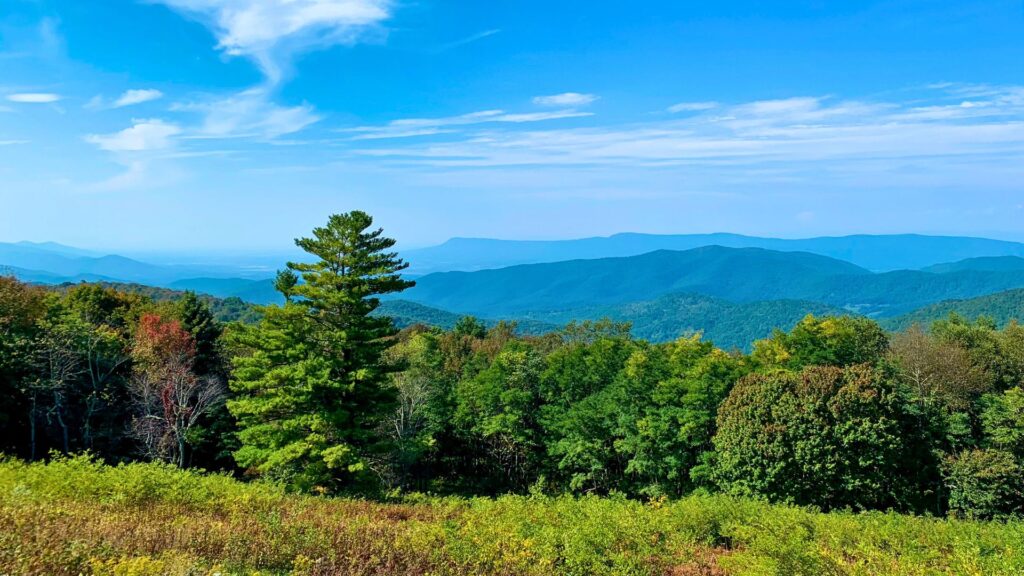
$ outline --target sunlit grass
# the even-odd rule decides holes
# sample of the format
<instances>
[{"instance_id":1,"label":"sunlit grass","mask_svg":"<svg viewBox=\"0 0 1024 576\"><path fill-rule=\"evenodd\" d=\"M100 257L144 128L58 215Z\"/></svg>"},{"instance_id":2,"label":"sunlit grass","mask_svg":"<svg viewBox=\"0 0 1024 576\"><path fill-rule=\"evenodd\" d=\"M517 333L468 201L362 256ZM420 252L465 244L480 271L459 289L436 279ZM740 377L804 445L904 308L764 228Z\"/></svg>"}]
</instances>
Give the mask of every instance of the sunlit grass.
<instances>
[{"instance_id":1,"label":"sunlit grass","mask_svg":"<svg viewBox=\"0 0 1024 576\"><path fill-rule=\"evenodd\" d=\"M396 503L292 495L273 485L243 483L225 476L183 472L161 465L136 463L112 468L79 457L39 465L12 461L0 462L0 574L93 574L126 575L287 574L324 576L338 574L412 575L691 574L1024 574L1024 523L985 523L922 518L886 513L820 513L809 510L721 496L695 496L676 501L643 502L611 497L508 496L495 499L412 498Z\"/></svg>"}]
</instances>

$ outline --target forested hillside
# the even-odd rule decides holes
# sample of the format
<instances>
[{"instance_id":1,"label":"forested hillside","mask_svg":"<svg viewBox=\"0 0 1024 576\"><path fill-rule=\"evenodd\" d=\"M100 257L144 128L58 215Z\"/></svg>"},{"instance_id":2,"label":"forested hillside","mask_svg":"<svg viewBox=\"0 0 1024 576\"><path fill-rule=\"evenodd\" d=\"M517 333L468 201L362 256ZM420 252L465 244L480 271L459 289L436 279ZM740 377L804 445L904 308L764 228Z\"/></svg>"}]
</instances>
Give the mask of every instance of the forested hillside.
<instances>
[{"instance_id":1,"label":"forested hillside","mask_svg":"<svg viewBox=\"0 0 1024 576\"><path fill-rule=\"evenodd\" d=\"M543 336L519 336L508 323L489 327L467 318L448 330L413 327L395 335L375 366L380 376L377 392L362 399L373 403L371 422L351 431L344 471L316 465L336 444L319 441L295 461L261 460L305 438L301 434L277 439L253 434L286 418L298 424L325 407L313 395L293 397L298 383L333 386L327 374L304 376L321 362L311 348L300 355L307 330L289 326L306 304L271 307L255 326L216 322L206 301L187 293L175 301L157 301L141 293L83 284L52 293L5 278L0 284L4 452L27 459L86 450L110 462L152 459L273 478L303 490L369 493L396 488L444 493L492 494L538 487L550 492L621 493L637 497L680 496L698 489L762 495L774 500L834 507L875 508L982 516L1014 515L1022 508L1017 433L1024 375L1024 329L1012 322L1004 329L954 318L933 323L930 333L913 330L888 336L871 319L806 316L791 329L755 343L751 355L725 351L696 336L656 345L630 336L626 326L608 322L575 324ZM273 392L279 409L269 421L253 403ZM957 423L970 414L979 415L979 429L965 429ZM163 389L178 400L162 405ZM857 431L873 422L869 436Z\"/></svg>"},{"instance_id":2,"label":"forested hillside","mask_svg":"<svg viewBox=\"0 0 1024 576\"><path fill-rule=\"evenodd\" d=\"M613 320L577 323L535 337L517 332L514 325L454 317L409 303L393 304L392 313L432 314L446 329L415 325L399 332L377 297L412 292L401 261L367 215L357 212L336 216L298 244L320 260L290 266L274 282L284 301L225 325L212 313L216 300L137 286L73 285L49 291L8 278L0 281L0 327L3 451L27 459L87 450L106 461L156 460L272 479L302 492L376 495L392 490L455 494L491 494L537 490L554 493L622 494L633 498L678 497L697 491L742 494L830 509L887 509L980 517L1010 517L1024 510L1019 413L1024 381L1024 329L1013 321L1004 327L952 317L892 335L868 318L839 315L832 308L795 320L814 304L803 302L737 304L687 295L590 310ZM713 331L744 323L750 332L764 330L760 317L789 318L794 324L748 346L726 346L704 337L658 333L658 318L704 318ZM873 275L817 255L798 256L799 268L783 253L708 249L724 267L738 256L789 266L782 271L839 270L859 279ZM641 319L658 343L634 335L619 319ZM669 263L696 255L670 252L650 255L652 263ZM610 264L585 262L582 270ZM642 276L655 278L654 264Z\"/></svg>"},{"instance_id":3,"label":"forested hillside","mask_svg":"<svg viewBox=\"0 0 1024 576\"><path fill-rule=\"evenodd\" d=\"M633 336L654 342L665 342L699 333L723 349L749 349L754 341L767 337L776 329L789 330L800 320L809 314L821 316L847 314L844 310L831 306L807 301L789 300L775 300L741 303L695 294L669 294L653 300L614 305L535 313L526 313L524 317L562 325L575 321L609 319L630 324Z\"/></svg>"},{"instance_id":4,"label":"forested hillside","mask_svg":"<svg viewBox=\"0 0 1024 576\"><path fill-rule=\"evenodd\" d=\"M896 316L942 300L969 298L1024 286L1024 271L1005 267L998 269L974 269L965 265L944 273L907 270L874 274L846 262L812 254L717 247L707 247L682 252L660 251L638 256L517 266L492 270L431 274L417 279L417 285L401 297L451 311L486 316L531 316L542 313L651 300L672 293L693 293L739 303L778 300L805 300L866 315L881 317Z\"/></svg>"},{"instance_id":5,"label":"forested hillside","mask_svg":"<svg viewBox=\"0 0 1024 576\"><path fill-rule=\"evenodd\" d=\"M970 299L946 301L924 307L907 314L883 320L882 325L891 330L903 330L915 325L928 326L953 314L969 320L987 319L997 326L1001 327L1015 321L1024 321L1024 290L1016 289Z\"/></svg>"},{"instance_id":6,"label":"forested hillside","mask_svg":"<svg viewBox=\"0 0 1024 576\"><path fill-rule=\"evenodd\" d=\"M403 298L446 309L485 316L507 315L530 311L542 311L650 300L669 293L691 292L738 301L751 301L793 297L812 292L825 279L836 276L870 275L867 271L846 262L806 253L786 253L755 249L734 249L712 246L685 251L659 251L632 257L582 260L520 266L475 272L454 272L433 274L418 278L416 287L403 294Z\"/></svg>"},{"instance_id":7,"label":"forested hillside","mask_svg":"<svg viewBox=\"0 0 1024 576\"><path fill-rule=\"evenodd\" d=\"M98 282L93 284L100 288L109 289L117 293L131 294L143 296L146 300L155 303L177 303L184 299L195 299L200 301L209 308L214 320L223 323L230 323L234 322L251 323L257 321L260 317L257 306L244 301L236 297L220 298L201 293L156 287L140 284L131 284L108 282ZM49 288L62 293L87 289L90 283L66 283Z\"/></svg>"},{"instance_id":8,"label":"forested hillside","mask_svg":"<svg viewBox=\"0 0 1024 576\"><path fill-rule=\"evenodd\" d=\"M787 567L779 574L941 572L1011 573L1024 564L1013 545L1024 509L1024 331L1016 321L1021 290L920 311L931 323L888 333L875 320L809 301L732 302L693 293L535 314L521 324L462 317L394 297L416 292L389 240L362 211L331 216L327 224L295 242L312 256L281 271L273 282L282 303L263 307L138 284L76 284L47 288L0 276L0 535L0 571L15 573L181 574L289 568L296 574L343 574L356 565L391 575L409 569L447 573L574 574L759 573L757 566ZM717 248L643 256L632 280L601 286L628 271L620 261L578 261L567 268L596 276L584 289L649 294L647 283L672 277L705 286L737 262L761 262L760 282L734 288L741 293L783 288L787 274L839 274L848 279L885 277L822 256ZM948 308L966 314L1005 307L1004 322L935 316ZM543 274L530 272L535 294L553 298ZM897 516L894 512L954 519L946 522ZM1008 274L967 270L927 276ZM219 470L234 477L208 476L187 469ZM893 530L914 538L893 545ZM504 297L501 281L480 273Z\"/></svg>"}]
</instances>

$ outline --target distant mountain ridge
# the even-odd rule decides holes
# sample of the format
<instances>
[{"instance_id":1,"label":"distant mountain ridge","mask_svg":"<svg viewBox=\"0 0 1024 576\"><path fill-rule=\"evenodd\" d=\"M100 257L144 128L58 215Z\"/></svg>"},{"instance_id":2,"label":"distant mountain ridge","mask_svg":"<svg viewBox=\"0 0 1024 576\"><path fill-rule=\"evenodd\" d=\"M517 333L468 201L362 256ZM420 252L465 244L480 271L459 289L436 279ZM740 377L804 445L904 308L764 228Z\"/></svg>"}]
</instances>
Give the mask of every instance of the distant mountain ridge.
<instances>
[{"instance_id":1,"label":"distant mountain ridge","mask_svg":"<svg viewBox=\"0 0 1024 576\"><path fill-rule=\"evenodd\" d=\"M887 271L918 268L976 257L1003 256L1024 257L1024 243L983 238L908 234L884 235L858 235L796 239L769 238L727 233L666 235L630 233L570 240L530 241L471 238L453 238L438 246L402 251L402 256L411 263L410 271L422 274L441 271L472 271L535 263L545 263L578 259L633 256L657 250L684 250L713 245L735 248L758 248L788 252L808 252L847 261L873 271Z\"/></svg>"},{"instance_id":2,"label":"distant mountain ridge","mask_svg":"<svg viewBox=\"0 0 1024 576\"><path fill-rule=\"evenodd\" d=\"M1024 286L1024 257L1007 252L1024 252L1023 244L986 239L908 235L886 236L856 236L794 240L767 239L731 234L661 236L623 233L612 237L550 242L512 242L497 240L454 239L437 248L402 252L414 265L448 249L451 267L486 258L541 258L560 253L580 253L586 256L640 250L653 244L758 243L788 247L805 246L869 262L865 266L813 252L713 245L681 250L655 250L639 254L520 265L483 271L431 273L418 278L418 286L397 297L455 316L468 313L484 318L514 318L561 323L560 311L571 311L581 318L594 316L593 310L606 309L650 327L662 325L664 333L713 324L710 314L697 324L689 321L714 308L726 319L738 308L694 302L668 307L662 299L677 293L721 300L733 306L769 301L794 301L881 318L895 317L948 300L967 300ZM0 274L11 273L27 281L48 284L85 281L131 282L265 304L282 301L264 270L262 277L246 267L154 264L116 255L105 255L55 243L0 243ZM898 262L918 264L938 259L919 270L901 270L873 273L869 269ZM664 313L669 320L661 321L645 311ZM773 304L780 315L784 307Z\"/></svg>"},{"instance_id":3,"label":"distant mountain ridge","mask_svg":"<svg viewBox=\"0 0 1024 576\"><path fill-rule=\"evenodd\" d=\"M961 271L990 271L995 272L1024 270L1024 258L1016 256L991 256L987 257L977 257L953 262L938 264L923 268L922 271L936 273L947 273Z\"/></svg>"},{"instance_id":4,"label":"distant mountain ridge","mask_svg":"<svg viewBox=\"0 0 1024 576\"><path fill-rule=\"evenodd\" d=\"M416 286L404 292L402 298L445 309L485 316L508 316L524 312L566 309L653 299L668 293L691 292L738 301L768 300L774 294L812 291L812 286L834 276L871 275L868 271L847 262L807 253L785 253L753 248L738 249L710 246L684 251L657 251L637 256L523 265L493 270L435 273L417 279Z\"/></svg>"},{"instance_id":5,"label":"distant mountain ridge","mask_svg":"<svg viewBox=\"0 0 1024 576\"><path fill-rule=\"evenodd\" d=\"M436 273L419 278L415 287L403 293L402 298L448 310L485 316L510 316L650 300L672 293L691 293L723 299L736 303L772 300L806 300L874 317L896 316L926 305L950 299L963 299L1024 286L1024 270L971 270L969 265L946 274L907 270L873 273L844 261L808 253L772 251L754 248L737 249L712 246L683 251L659 251L637 256L514 266L490 271Z\"/></svg>"},{"instance_id":6,"label":"distant mountain ridge","mask_svg":"<svg viewBox=\"0 0 1024 576\"><path fill-rule=\"evenodd\" d=\"M659 250L679 251L708 246L739 248L758 248L786 252L807 252L846 261L872 271L919 269L963 260L1012 257L1024 259L1024 243L982 238L908 234L886 235L859 235L797 239L768 238L729 233L664 235L635 233L623 233L610 236L569 240L529 241L470 238L453 238L438 246L400 251L400 255L411 265L407 272L410 277L445 271L471 271L516 265L639 255ZM207 278L261 279L272 276L273 270L284 265L285 255L276 266L277 255L263 257L261 266L253 267L251 254L242 260L225 257L214 263L182 264L192 260L186 253L172 260L157 258L161 264L49 242L0 243L0 265L33 271L37 274L69 279L103 278L165 285L171 282ZM209 259L210 254L205 254L197 260Z\"/></svg>"},{"instance_id":7,"label":"distant mountain ridge","mask_svg":"<svg viewBox=\"0 0 1024 576\"><path fill-rule=\"evenodd\" d=\"M244 276L244 271L227 267L182 266L176 265L157 265L114 254L100 254L54 243L40 243L20 242L16 243L0 243L0 272L6 269L25 280L46 283L57 283L81 281L100 281L135 282L151 285L162 286L187 278L209 276L222 278Z\"/></svg>"},{"instance_id":8,"label":"distant mountain ridge","mask_svg":"<svg viewBox=\"0 0 1024 576\"><path fill-rule=\"evenodd\" d=\"M69 246L54 242L42 242L20 241L15 244L19 246L43 250L63 255L81 257L98 257L106 255L100 252Z\"/></svg>"}]
</instances>

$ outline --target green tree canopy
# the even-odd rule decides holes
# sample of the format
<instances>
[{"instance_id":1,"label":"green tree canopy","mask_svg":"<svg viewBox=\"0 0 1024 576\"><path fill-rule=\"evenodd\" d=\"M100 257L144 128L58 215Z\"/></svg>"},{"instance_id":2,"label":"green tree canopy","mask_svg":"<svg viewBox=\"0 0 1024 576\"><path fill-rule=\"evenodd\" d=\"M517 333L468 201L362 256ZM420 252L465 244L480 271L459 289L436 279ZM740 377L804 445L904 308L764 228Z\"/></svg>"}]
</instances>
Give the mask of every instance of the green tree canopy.
<instances>
[{"instance_id":1,"label":"green tree canopy","mask_svg":"<svg viewBox=\"0 0 1024 576\"><path fill-rule=\"evenodd\" d=\"M717 452L717 481L730 492L765 496L773 500L830 507L921 509L925 504L918 477L934 468L908 404L889 374L866 365L848 367L809 367L798 373L783 371L750 374L739 381L718 411L718 430L713 442Z\"/></svg>"},{"instance_id":2,"label":"green tree canopy","mask_svg":"<svg viewBox=\"0 0 1024 576\"><path fill-rule=\"evenodd\" d=\"M874 321L863 317L841 316L828 316L819 318L809 314L789 332L778 330L769 338L755 343L753 356L756 361L766 367L784 367L797 370L805 366L846 366L863 363L873 363L882 358L888 347L888 339L883 329Z\"/></svg>"},{"instance_id":3,"label":"green tree canopy","mask_svg":"<svg viewBox=\"0 0 1024 576\"><path fill-rule=\"evenodd\" d=\"M267 307L260 325L238 331L236 342L242 352L235 359L231 387L235 394L228 407L238 421L241 447L235 454L240 465L258 473L283 479L298 488L336 491L367 477L370 456L382 448L378 424L392 408L393 390L384 384L391 369L382 356L396 331L389 319L370 316L379 304L378 296L398 292L414 284L399 275L407 265L390 250L396 242L382 235L382 229L373 230L371 216L359 211L331 216L327 225L315 229L311 238L296 239L296 244L317 259L309 263L288 263L301 282L279 281L278 286L289 291L285 305Z\"/></svg>"}]
</instances>

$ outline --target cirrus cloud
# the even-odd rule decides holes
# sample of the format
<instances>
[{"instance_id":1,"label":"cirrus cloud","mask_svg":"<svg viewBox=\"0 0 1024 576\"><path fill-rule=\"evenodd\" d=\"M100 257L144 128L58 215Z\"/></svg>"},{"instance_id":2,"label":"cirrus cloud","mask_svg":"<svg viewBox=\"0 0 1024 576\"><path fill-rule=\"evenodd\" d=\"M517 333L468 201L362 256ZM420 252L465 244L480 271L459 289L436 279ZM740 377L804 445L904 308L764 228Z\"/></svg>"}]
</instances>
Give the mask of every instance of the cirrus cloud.
<instances>
[{"instance_id":1,"label":"cirrus cloud","mask_svg":"<svg viewBox=\"0 0 1024 576\"><path fill-rule=\"evenodd\" d=\"M720 105L716 102L681 102L667 108L667 111L671 113L692 112L701 112L717 108Z\"/></svg>"},{"instance_id":2,"label":"cirrus cloud","mask_svg":"<svg viewBox=\"0 0 1024 576\"><path fill-rule=\"evenodd\" d=\"M163 97L163 93L159 90L153 89L131 89L126 91L114 102L113 107L117 108L129 106L143 103L159 99Z\"/></svg>"},{"instance_id":3,"label":"cirrus cloud","mask_svg":"<svg viewBox=\"0 0 1024 576\"><path fill-rule=\"evenodd\" d=\"M214 32L218 40L218 48L231 55L251 57L256 61L270 82L275 83L281 80L284 67L292 54L312 47L355 43L368 31L390 17L391 0L152 0L197 18Z\"/></svg>"},{"instance_id":4,"label":"cirrus cloud","mask_svg":"<svg viewBox=\"0 0 1024 576\"><path fill-rule=\"evenodd\" d=\"M179 126L157 119L135 119L130 127L115 133L102 135L95 134L86 136L85 140L97 146L103 150L111 152L138 152L165 149L173 146L173 138L183 132Z\"/></svg>"},{"instance_id":5,"label":"cirrus cloud","mask_svg":"<svg viewBox=\"0 0 1024 576\"><path fill-rule=\"evenodd\" d=\"M570 109L524 113L510 113L498 109L479 111L455 116L432 118L411 118L394 120L387 124L379 126L363 126L344 129L340 131L357 133L351 140L369 140L413 137L452 133L455 127L470 126L490 123L521 124L544 121L592 116L591 112L583 112Z\"/></svg>"},{"instance_id":6,"label":"cirrus cloud","mask_svg":"<svg viewBox=\"0 0 1024 576\"><path fill-rule=\"evenodd\" d=\"M150 0L197 19L210 29L218 40L217 48L230 55L246 57L253 60L264 75L264 83L228 96L204 99L198 103L177 104L171 109L198 111L204 114L201 124L192 132L194 136L212 138L245 136L268 139L298 131L321 119L311 105L284 106L274 103L275 88L282 83L292 59L296 54L312 49L341 44L355 44L390 17L392 0Z\"/></svg>"},{"instance_id":7,"label":"cirrus cloud","mask_svg":"<svg viewBox=\"0 0 1024 576\"><path fill-rule=\"evenodd\" d=\"M14 93L7 96L8 101L19 103L54 103L61 100L61 96L53 93Z\"/></svg>"},{"instance_id":8,"label":"cirrus cloud","mask_svg":"<svg viewBox=\"0 0 1024 576\"><path fill-rule=\"evenodd\" d=\"M759 182L770 177L790 181L819 181L823 172L844 181L928 182L961 183L999 172L1003 187L1024 175L1024 104L1021 86L932 88L911 98L882 101L845 100L829 96L805 96L722 105L679 118L544 129L517 129L510 124L467 130L463 136L412 141L402 145L372 146L368 143L352 152L379 161L390 158L392 166L458 169L527 167L536 173L546 167L594 168L645 171L655 169L686 175L727 167L715 180Z\"/></svg>"},{"instance_id":9,"label":"cirrus cloud","mask_svg":"<svg viewBox=\"0 0 1024 576\"><path fill-rule=\"evenodd\" d=\"M567 92L559 94L543 96L538 96L533 98L532 103L543 106L584 106L592 103L600 97L593 94L589 94L573 92Z\"/></svg>"},{"instance_id":10,"label":"cirrus cloud","mask_svg":"<svg viewBox=\"0 0 1024 576\"><path fill-rule=\"evenodd\" d=\"M282 106L272 102L266 88L252 88L227 97L204 102L174 105L173 110L199 112L204 116L201 124L190 134L194 138L227 138L248 137L267 140L299 131L320 120L312 106L305 104L294 106Z\"/></svg>"}]
</instances>

